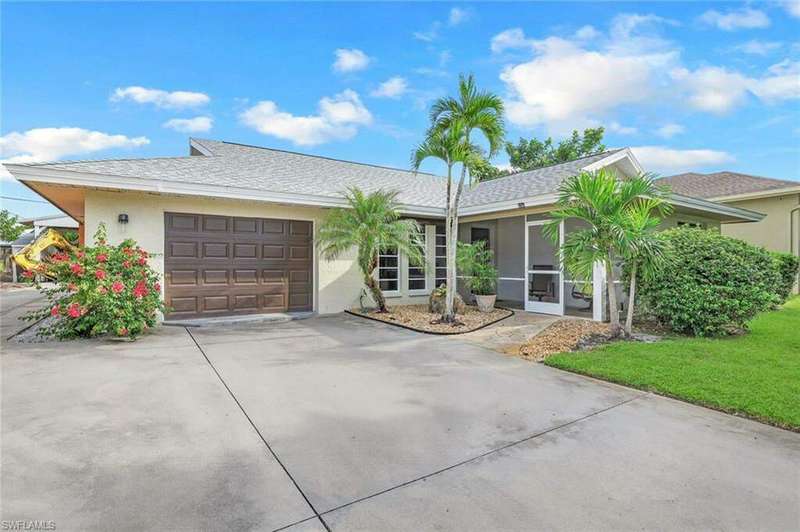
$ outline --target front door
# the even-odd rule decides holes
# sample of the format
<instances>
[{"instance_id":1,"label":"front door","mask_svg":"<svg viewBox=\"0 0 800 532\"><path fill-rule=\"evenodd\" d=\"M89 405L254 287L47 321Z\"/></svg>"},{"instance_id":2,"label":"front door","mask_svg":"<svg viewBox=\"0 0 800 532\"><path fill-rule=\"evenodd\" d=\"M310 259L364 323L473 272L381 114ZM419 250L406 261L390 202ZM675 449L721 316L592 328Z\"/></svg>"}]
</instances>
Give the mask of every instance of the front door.
<instances>
[{"instance_id":1,"label":"front door","mask_svg":"<svg viewBox=\"0 0 800 532\"><path fill-rule=\"evenodd\" d=\"M558 256L558 247L544 233L544 227L548 220L538 220L526 222L526 248L525 252L526 264L526 276L525 311L559 315L564 315L563 294L563 275ZM564 232L564 226L562 221L559 230L559 245L563 244Z\"/></svg>"}]
</instances>

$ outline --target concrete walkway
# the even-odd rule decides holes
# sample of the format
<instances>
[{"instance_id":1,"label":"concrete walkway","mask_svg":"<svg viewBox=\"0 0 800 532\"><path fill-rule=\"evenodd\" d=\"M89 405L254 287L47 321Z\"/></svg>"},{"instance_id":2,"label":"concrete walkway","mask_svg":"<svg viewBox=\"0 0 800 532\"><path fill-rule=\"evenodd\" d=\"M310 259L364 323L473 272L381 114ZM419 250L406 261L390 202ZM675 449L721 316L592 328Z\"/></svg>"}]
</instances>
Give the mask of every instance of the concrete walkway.
<instances>
[{"instance_id":1,"label":"concrete walkway","mask_svg":"<svg viewBox=\"0 0 800 532\"><path fill-rule=\"evenodd\" d=\"M514 354L518 353L520 345L532 338L551 324L564 317L530 313L520 310L516 310L514 315L491 326L468 333L449 337L457 340L475 344L501 353Z\"/></svg>"},{"instance_id":2,"label":"concrete walkway","mask_svg":"<svg viewBox=\"0 0 800 532\"><path fill-rule=\"evenodd\" d=\"M345 315L282 323L193 329L165 327L135 343L77 342L7 346L2 355L2 519L53 519L58 530L447 530L460 531L562 529L790 530L800 524L800 435L687 404L588 379L492 352L468 342L422 334Z\"/></svg>"}]
</instances>

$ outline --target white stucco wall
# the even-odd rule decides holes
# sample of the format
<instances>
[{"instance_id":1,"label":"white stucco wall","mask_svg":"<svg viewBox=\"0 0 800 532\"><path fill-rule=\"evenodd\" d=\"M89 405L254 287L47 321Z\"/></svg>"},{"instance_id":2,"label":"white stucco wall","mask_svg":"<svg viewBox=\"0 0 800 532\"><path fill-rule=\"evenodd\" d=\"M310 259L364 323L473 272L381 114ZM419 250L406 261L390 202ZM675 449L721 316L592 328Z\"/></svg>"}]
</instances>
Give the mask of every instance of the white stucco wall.
<instances>
[{"instance_id":1,"label":"white stucco wall","mask_svg":"<svg viewBox=\"0 0 800 532\"><path fill-rule=\"evenodd\" d=\"M101 222L106 224L110 243L117 243L127 238L135 239L141 247L153 255L151 263L163 278L164 264L163 256L165 239L164 214L168 212L179 212L231 216L309 220L314 222L315 234L328 209L297 206L270 204L264 202L162 195L133 192L122 192L87 190L85 198L85 226L88 245ZM335 313L357 306L363 285L360 272L354 260L355 250L334 261L321 260L315 248L314 277L315 294L314 309L321 314ZM407 293L406 272L402 267L400 280L402 288L398 297L387 298L388 304L411 303L427 303L427 294L419 294L412 296ZM126 225L116 222L120 213L128 214L129 221Z\"/></svg>"}]
</instances>

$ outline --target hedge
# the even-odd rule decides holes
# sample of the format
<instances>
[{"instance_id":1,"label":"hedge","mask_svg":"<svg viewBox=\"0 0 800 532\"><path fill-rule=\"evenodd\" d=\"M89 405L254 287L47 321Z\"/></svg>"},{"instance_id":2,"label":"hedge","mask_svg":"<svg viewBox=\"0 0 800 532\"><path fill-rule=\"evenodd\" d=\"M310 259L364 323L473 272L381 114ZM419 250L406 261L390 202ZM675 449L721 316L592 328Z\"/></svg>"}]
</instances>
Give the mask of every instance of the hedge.
<instances>
[{"instance_id":1,"label":"hedge","mask_svg":"<svg viewBox=\"0 0 800 532\"><path fill-rule=\"evenodd\" d=\"M786 284L777 268L778 261L770 252L742 241L724 236L713 230L679 228L662 232L670 248L670 266L656 273L652 279L641 282L640 295L643 308L654 317L677 332L702 336L711 336L729 334L745 329L747 322L760 312L771 308L782 300L777 290Z\"/></svg>"}]
</instances>

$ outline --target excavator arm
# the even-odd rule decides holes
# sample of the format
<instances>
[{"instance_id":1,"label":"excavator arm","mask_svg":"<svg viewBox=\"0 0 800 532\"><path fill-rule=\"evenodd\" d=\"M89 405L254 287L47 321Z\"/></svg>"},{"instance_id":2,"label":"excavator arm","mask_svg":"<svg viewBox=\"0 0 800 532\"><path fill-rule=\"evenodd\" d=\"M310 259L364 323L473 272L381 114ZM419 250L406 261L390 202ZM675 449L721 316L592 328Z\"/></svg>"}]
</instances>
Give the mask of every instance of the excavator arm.
<instances>
[{"instance_id":1,"label":"excavator arm","mask_svg":"<svg viewBox=\"0 0 800 532\"><path fill-rule=\"evenodd\" d=\"M51 228L43 232L33 241L27 245L18 253L12 256L13 260L21 267L26 270L34 270L41 264L41 255L43 251L52 246L64 251L73 251L76 247L72 244L57 231Z\"/></svg>"}]
</instances>

